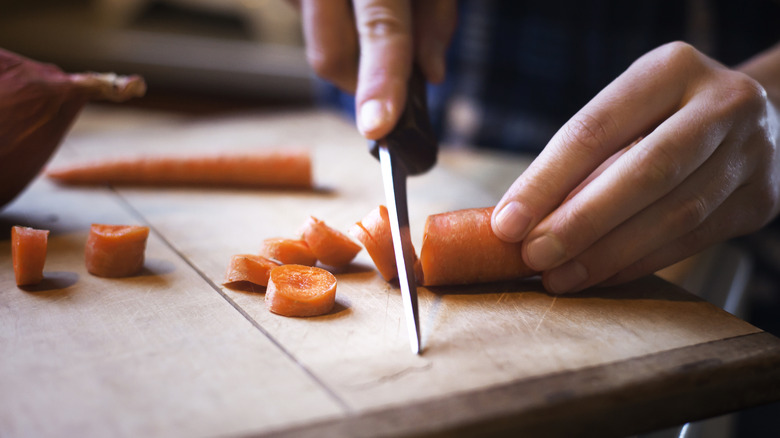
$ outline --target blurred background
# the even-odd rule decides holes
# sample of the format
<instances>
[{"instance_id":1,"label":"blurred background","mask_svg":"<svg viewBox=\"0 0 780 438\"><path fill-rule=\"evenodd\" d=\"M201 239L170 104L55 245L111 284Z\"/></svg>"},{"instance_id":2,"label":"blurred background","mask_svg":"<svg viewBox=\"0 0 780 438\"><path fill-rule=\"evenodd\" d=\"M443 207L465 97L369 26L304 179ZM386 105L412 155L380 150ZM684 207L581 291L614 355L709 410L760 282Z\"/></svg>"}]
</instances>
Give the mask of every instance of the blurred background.
<instances>
[{"instance_id":1,"label":"blurred background","mask_svg":"<svg viewBox=\"0 0 780 438\"><path fill-rule=\"evenodd\" d=\"M208 96L234 102L307 105L313 102L314 83L305 58L298 13L286 0L0 0L0 47L40 61L51 62L68 71L110 71L122 74L137 73L145 77L149 85L149 102L159 102L163 95L188 95L201 98Z\"/></svg>"}]
</instances>

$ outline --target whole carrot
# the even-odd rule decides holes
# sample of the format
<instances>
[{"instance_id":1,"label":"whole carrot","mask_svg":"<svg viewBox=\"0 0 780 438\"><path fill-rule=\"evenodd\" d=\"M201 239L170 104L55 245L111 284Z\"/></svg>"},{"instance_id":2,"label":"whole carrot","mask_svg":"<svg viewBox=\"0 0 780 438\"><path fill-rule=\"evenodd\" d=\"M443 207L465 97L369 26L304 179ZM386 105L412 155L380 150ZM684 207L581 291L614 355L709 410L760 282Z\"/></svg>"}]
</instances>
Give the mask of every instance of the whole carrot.
<instances>
[{"instance_id":1,"label":"whole carrot","mask_svg":"<svg viewBox=\"0 0 780 438\"><path fill-rule=\"evenodd\" d=\"M50 178L64 184L92 185L97 184L167 186L220 186L307 189L312 188L312 170L310 153L306 150L280 148L272 150L260 150L249 153L209 154L182 156L156 156L124 157L87 162L49 169L45 174Z\"/></svg>"},{"instance_id":2,"label":"whole carrot","mask_svg":"<svg viewBox=\"0 0 780 438\"><path fill-rule=\"evenodd\" d=\"M426 286L466 284L488 282L521 278L536 274L533 270L526 266L522 260L520 243L508 243L501 240L493 233L490 220L493 208L468 209L433 215L429 216L426 222L420 255L418 272L422 272L422 284Z\"/></svg>"},{"instance_id":3,"label":"whole carrot","mask_svg":"<svg viewBox=\"0 0 780 438\"><path fill-rule=\"evenodd\" d=\"M40 283L43 279L43 269L45 264L49 230L42 230L18 226L13 226L11 234L11 243L13 267L17 286L28 286Z\"/></svg>"}]
</instances>

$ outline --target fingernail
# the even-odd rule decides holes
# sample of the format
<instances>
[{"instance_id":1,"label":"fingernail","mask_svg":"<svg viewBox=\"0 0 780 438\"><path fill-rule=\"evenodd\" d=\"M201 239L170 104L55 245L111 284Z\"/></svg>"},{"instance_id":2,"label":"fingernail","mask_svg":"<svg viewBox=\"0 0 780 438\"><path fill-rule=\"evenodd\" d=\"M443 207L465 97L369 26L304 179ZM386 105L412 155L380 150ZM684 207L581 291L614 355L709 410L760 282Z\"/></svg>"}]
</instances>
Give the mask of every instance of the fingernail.
<instances>
[{"instance_id":1,"label":"fingernail","mask_svg":"<svg viewBox=\"0 0 780 438\"><path fill-rule=\"evenodd\" d=\"M385 123L389 116L386 106L380 100L373 99L363 103L359 110L358 125L359 129L364 135L379 128Z\"/></svg>"},{"instance_id":2,"label":"fingernail","mask_svg":"<svg viewBox=\"0 0 780 438\"><path fill-rule=\"evenodd\" d=\"M539 271L543 271L554 267L565 258L565 251L559 239L552 235L545 234L529 242L526 249L527 258L531 268Z\"/></svg>"},{"instance_id":3,"label":"fingernail","mask_svg":"<svg viewBox=\"0 0 780 438\"><path fill-rule=\"evenodd\" d=\"M500 237L505 240L515 242L520 241L525 235L530 224L531 219L525 212L520 203L516 201L511 201L502 208L498 213L495 220L497 230L501 235Z\"/></svg>"},{"instance_id":4,"label":"fingernail","mask_svg":"<svg viewBox=\"0 0 780 438\"><path fill-rule=\"evenodd\" d=\"M564 293L573 291L578 286L585 282L588 277L587 269L580 263L576 261L571 261L553 270L548 273L547 284L550 292L555 293Z\"/></svg>"}]
</instances>

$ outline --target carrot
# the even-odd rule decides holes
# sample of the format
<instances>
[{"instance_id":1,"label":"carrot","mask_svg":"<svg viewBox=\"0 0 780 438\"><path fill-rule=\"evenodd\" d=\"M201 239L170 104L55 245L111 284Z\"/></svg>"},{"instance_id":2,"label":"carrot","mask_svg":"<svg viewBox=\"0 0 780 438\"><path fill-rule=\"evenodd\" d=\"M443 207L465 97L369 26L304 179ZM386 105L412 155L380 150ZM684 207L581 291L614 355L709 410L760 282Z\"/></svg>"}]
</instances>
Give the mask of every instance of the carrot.
<instances>
[{"instance_id":1,"label":"carrot","mask_svg":"<svg viewBox=\"0 0 780 438\"><path fill-rule=\"evenodd\" d=\"M285 316L313 316L325 314L331 311L334 306L337 282L335 276L322 268L290 264L277 267L271 271L265 298L266 305L271 312Z\"/></svg>"},{"instance_id":2,"label":"carrot","mask_svg":"<svg viewBox=\"0 0 780 438\"><path fill-rule=\"evenodd\" d=\"M521 244L501 241L493 232L491 226L492 207L456 211L429 216L426 222L419 263L422 274L422 284L426 286L464 284L487 282L514 279L533 275L535 272L525 265L521 257Z\"/></svg>"},{"instance_id":3,"label":"carrot","mask_svg":"<svg viewBox=\"0 0 780 438\"><path fill-rule=\"evenodd\" d=\"M39 284L43 279L43 269L45 263L49 230L42 230L25 227L13 226L11 233L11 243L13 267L17 286L25 286Z\"/></svg>"},{"instance_id":4,"label":"carrot","mask_svg":"<svg viewBox=\"0 0 780 438\"><path fill-rule=\"evenodd\" d=\"M280 263L262 256L249 254L239 254L232 257L228 267L223 285L228 287L235 286L241 282L247 282L261 286L267 286L271 270L276 267L280 266Z\"/></svg>"},{"instance_id":5,"label":"carrot","mask_svg":"<svg viewBox=\"0 0 780 438\"><path fill-rule=\"evenodd\" d=\"M86 245L85 258L87 271L95 276L116 278L131 276L138 273L142 269L144 262L146 243L149 233L149 228L144 226L92 224Z\"/></svg>"},{"instance_id":6,"label":"carrot","mask_svg":"<svg viewBox=\"0 0 780 438\"><path fill-rule=\"evenodd\" d=\"M314 266L317 260L308 244L302 239L272 238L264 240L260 255L279 261L284 264L297 264L309 266Z\"/></svg>"},{"instance_id":7,"label":"carrot","mask_svg":"<svg viewBox=\"0 0 780 438\"><path fill-rule=\"evenodd\" d=\"M351 262L360 250L362 248L353 241L345 234L333 228L316 218L312 216L304 225L302 233L303 238L309 246L317 259L324 264L336 267L341 267Z\"/></svg>"},{"instance_id":8,"label":"carrot","mask_svg":"<svg viewBox=\"0 0 780 438\"><path fill-rule=\"evenodd\" d=\"M362 220L358 222L349 230L350 234L360 241L366 249L375 265L382 276L387 282L397 277L397 270L392 239L388 210L384 205L380 206L368 213Z\"/></svg>"},{"instance_id":9,"label":"carrot","mask_svg":"<svg viewBox=\"0 0 780 438\"><path fill-rule=\"evenodd\" d=\"M250 153L211 155L127 157L82 163L48 170L47 176L61 183L68 184L103 184L126 185L177 186L222 186L308 189L312 188L312 174L310 153L305 150L277 149Z\"/></svg>"}]
</instances>

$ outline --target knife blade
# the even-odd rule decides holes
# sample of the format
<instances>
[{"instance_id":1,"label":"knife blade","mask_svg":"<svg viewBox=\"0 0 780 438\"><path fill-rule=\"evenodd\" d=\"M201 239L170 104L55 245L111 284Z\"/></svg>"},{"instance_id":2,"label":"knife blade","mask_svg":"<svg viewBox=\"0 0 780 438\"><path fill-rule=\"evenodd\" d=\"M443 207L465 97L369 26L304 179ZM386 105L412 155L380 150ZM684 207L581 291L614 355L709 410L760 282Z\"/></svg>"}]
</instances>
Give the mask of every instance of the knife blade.
<instances>
[{"instance_id":1,"label":"knife blade","mask_svg":"<svg viewBox=\"0 0 780 438\"><path fill-rule=\"evenodd\" d=\"M406 185L407 176L421 174L432 168L436 161L438 146L428 115L425 82L419 67L414 67L409 83L406 105L399 121L391 132L385 138L375 141L369 142L370 152L379 159L389 216L399 282L401 290L406 323L412 352L420 355L421 349L417 285L414 269L414 249L411 242Z\"/></svg>"}]
</instances>

